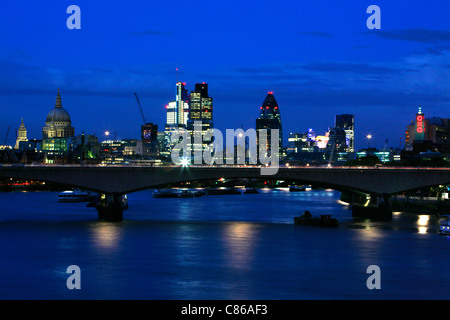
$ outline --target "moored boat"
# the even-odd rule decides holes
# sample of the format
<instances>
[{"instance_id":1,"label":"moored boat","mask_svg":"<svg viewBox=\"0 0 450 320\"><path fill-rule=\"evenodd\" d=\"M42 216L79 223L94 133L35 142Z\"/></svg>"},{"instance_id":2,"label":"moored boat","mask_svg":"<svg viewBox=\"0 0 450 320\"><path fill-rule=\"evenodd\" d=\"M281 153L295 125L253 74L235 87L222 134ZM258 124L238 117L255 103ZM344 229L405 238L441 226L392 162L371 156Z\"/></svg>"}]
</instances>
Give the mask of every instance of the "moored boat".
<instances>
[{"instance_id":1,"label":"moored boat","mask_svg":"<svg viewBox=\"0 0 450 320\"><path fill-rule=\"evenodd\" d=\"M306 191L306 188L304 186L300 187L295 185L291 185L289 188L289 191L292 192Z\"/></svg>"},{"instance_id":2,"label":"moored boat","mask_svg":"<svg viewBox=\"0 0 450 320\"><path fill-rule=\"evenodd\" d=\"M158 189L154 191L152 195L155 198L174 198L178 197L178 193L175 191L171 189Z\"/></svg>"},{"instance_id":3,"label":"moored boat","mask_svg":"<svg viewBox=\"0 0 450 320\"><path fill-rule=\"evenodd\" d=\"M69 190L61 192L56 199L60 202L86 202L91 201L92 197L91 193L87 191L83 191L79 189L72 189L74 190Z\"/></svg>"},{"instance_id":4,"label":"moored boat","mask_svg":"<svg viewBox=\"0 0 450 320\"><path fill-rule=\"evenodd\" d=\"M309 211L305 211L303 215L302 216L294 217L294 224L303 225L310 225L324 227L338 227L338 220L334 218L331 218L331 215L320 215L320 217L313 217Z\"/></svg>"},{"instance_id":5,"label":"moored boat","mask_svg":"<svg viewBox=\"0 0 450 320\"><path fill-rule=\"evenodd\" d=\"M180 198L186 198L199 197L203 194L199 191L195 190L182 190L178 192L177 196Z\"/></svg>"}]
</instances>

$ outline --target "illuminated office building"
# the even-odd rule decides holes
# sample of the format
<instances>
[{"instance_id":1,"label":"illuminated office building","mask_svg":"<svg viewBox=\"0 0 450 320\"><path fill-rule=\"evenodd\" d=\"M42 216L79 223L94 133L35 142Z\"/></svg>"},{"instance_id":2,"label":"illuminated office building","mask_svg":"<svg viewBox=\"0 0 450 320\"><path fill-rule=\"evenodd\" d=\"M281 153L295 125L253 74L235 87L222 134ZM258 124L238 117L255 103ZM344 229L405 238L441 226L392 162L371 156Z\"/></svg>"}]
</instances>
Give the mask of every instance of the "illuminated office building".
<instances>
[{"instance_id":1,"label":"illuminated office building","mask_svg":"<svg viewBox=\"0 0 450 320\"><path fill-rule=\"evenodd\" d=\"M176 103L177 102L173 101L166 105L166 127L177 127L177 112Z\"/></svg>"},{"instance_id":2,"label":"illuminated office building","mask_svg":"<svg viewBox=\"0 0 450 320\"><path fill-rule=\"evenodd\" d=\"M346 131L342 128L336 127L329 129L329 135L328 137L329 139L327 143L327 150L333 152L346 152L348 148L347 143L346 145L347 139Z\"/></svg>"},{"instance_id":3,"label":"illuminated office building","mask_svg":"<svg viewBox=\"0 0 450 320\"><path fill-rule=\"evenodd\" d=\"M438 117L426 117L420 106L419 109L411 123L407 126L405 134L405 149L408 151L414 151L418 152L433 151L444 153L450 153L450 119Z\"/></svg>"},{"instance_id":4,"label":"illuminated office building","mask_svg":"<svg viewBox=\"0 0 450 320\"><path fill-rule=\"evenodd\" d=\"M354 115L352 114L339 114L341 115L336 115L335 120L335 128L343 129L345 132L346 141L345 142L346 147L343 147L344 151L349 152L354 152L355 148L354 147L354 128L355 122Z\"/></svg>"},{"instance_id":5,"label":"illuminated office building","mask_svg":"<svg viewBox=\"0 0 450 320\"><path fill-rule=\"evenodd\" d=\"M177 85L177 90L175 104L176 102L176 116L177 114L176 123L179 128L186 128L188 118L190 97L188 93L188 91L185 87L186 83L182 82L178 82Z\"/></svg>"},{"instance_id":6,"label":"illuminated office building","mask_svg":"<svg viewBox=\"0 0 450 320\"><path fill-rule=\"evenodd\" d=\"M166 107L167 114L166 123L166 127L175 128L186 128L189 112L189 103L190 97L186 88L185 87L185 83L178 82L176 86L177 91L176 92L176 99L170 102Z\"/></svg>"},{"instance_id":7,"label":"illuminated office building","mask_svg":"<svg viewBox=\"0 0 450 320\"><path fill-rule=\"evenodd\" d=\"M195 140L194 131L195 129L194 124L196 123L201 126L201 132L198 132L199 136L201 133L202 144L201 148L204 149L209 142L204 136L208 130L213 128L213 98L209 97L208 90L208 84L204 83L197 83L195 86L195 90L191 92L190 96L189 117L187 124L187 129L192 136L192 146L193 150L197 150L194 148L199 148L195 144Z\"/></svg>"},{"instance_id":8,"label":"illuminated office building","mask_svg":"<svg viewBox=\"0 0 450 320\"><path fill-rule=\"evenodd\" d=\"M260 116L256 120L256 129L258 132L258 146L259 144L259 134L260 130L267 129L267 143L266 150L271 150L271 129L279 129L279 147L278 154L282 155L283 141L281 117L279 107L272 92L268 92L268 93L260 109Z\"/></svg>"},{"instance_id":9,"label":"illuminated office building","mask_svg":"<svg viewBox=\"0 0 450 320\"><path fill-rule=\"evenodd\" d=\"M147 123L143 125L141 125L141 137L142 151L142 155L147 156L157 156L159 151L157 139L158 131L158 126L155 124L151 123Z\"/></svg>"},{"instance_id":10,"label":"illuminated office building","mask_svg":"<svg viewBox=\"0 0 450 320\"><path fill-rule=\"evenodd\" d=\"M208 85L205 83L195 84L195 90L191 92L190 97L189 118L188 122L192 122L197 121L201 121L207 126L213 127L213 107L212 109L213 102L213 98L208 96Z\"/></svg>"},{"instance_id":11,"label":"illuminated office building","mask_svg":"<svg viewBox=\"0 0 450 320\"><path fill-rule=\"evenodd\" d=\"M319 149L315 146L315 133L312 129L308 129L308 132L304 133L290 133L289 135L288 142L287 153L314 152Z\"/></svg>"},{"instance_id":12,"label":"illuminated office building","mask_svg":"<svg viewBox=\"0 0 450 320\"><path fill-rule=\"evenodd\" d=\"M149 143L150 143L157 140L158 127L156 124L150 123L146 123L145 125L141 125L141 138L144 142Z\"/></svg>"},{"instance_id":13,"label":"illuminated office building","mask_svg":"<svg viewBox=\"0 0 450 320\"><path fill-rule=\"evenodd\" d=\"M179 129L187 129L187 122L189 114L189 107L190 97L188 91L185 87L186 83L182 82L177 82L176 87L176 99L170 102L166 107L167 115L166 119L165 132L165 144L164 148L166 153L170 151L174 144L171 140L172 131L173 132Z\"/></svg>"}]
</instances>

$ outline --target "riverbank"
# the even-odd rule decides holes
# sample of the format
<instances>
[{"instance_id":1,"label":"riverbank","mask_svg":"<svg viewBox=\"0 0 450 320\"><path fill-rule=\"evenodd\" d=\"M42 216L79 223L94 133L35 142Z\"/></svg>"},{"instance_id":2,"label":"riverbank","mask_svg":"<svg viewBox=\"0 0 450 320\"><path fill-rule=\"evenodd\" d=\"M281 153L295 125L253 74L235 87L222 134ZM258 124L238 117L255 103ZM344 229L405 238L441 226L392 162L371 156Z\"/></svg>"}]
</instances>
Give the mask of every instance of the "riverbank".
<instances>
[{"instance_id":1,"label":"riverbank","mask_svg":"<svg viewBox=\"0 0 450 320\"><path fill-rule=\"evenodd\" d=\"M0 192L4 192L25 191L63 191L68 189L69 187L58 184L30 181L32 182L18 182L4 183L0 183Z\"/></svg>"}]
</instances>

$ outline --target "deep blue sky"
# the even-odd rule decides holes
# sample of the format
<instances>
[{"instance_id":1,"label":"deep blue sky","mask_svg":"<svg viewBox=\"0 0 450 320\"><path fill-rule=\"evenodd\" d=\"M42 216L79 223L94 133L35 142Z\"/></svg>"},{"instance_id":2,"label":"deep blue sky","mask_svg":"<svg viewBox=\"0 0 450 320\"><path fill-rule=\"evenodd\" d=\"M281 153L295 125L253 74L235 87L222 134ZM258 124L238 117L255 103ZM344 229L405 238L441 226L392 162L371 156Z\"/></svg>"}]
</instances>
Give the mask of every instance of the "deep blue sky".
<instances>
[{"instance_id":1,"label":"deep blue sky","mask_svg":"<svg viewBox=\"0 0 450 320\"><path fill-rule=\"evenodd\" d=\"M41 138L46 115L54 106L57 87L61 88L63 106L70 114L77 134L84 132L103 138L102 133L107 129L117 133L118 138L138 138L141 118L133 93L138 93L148 121L155 122L162 130L165 122L165 106L175 95L176 68L180 69L178 79L187 83L187 89L192 90L196 82L207 82L214 101L214 125L221 130L254 127L259 108L268 91L273 91L280 108L285 135L293 130L303 132L310 128L322 135L334 122L335 113L354 113L356 118L356 147L367 147L365 136L370 132L374 137L372 144L381 148L388 137L390 146L397 147L420 104L426 116L450 117L450 0L407 1L387 0L319 1L315 0L241 1L119 1L42 1L3 1L0 7L0 145L10 125L9 145L14 143L14 132L23 116L30 138ZM81 30L68 30L66 7L76 3L81 9ZM366 8L373 3L381 8L381 30L368 30Z\"/></svg>"}]
</instances>

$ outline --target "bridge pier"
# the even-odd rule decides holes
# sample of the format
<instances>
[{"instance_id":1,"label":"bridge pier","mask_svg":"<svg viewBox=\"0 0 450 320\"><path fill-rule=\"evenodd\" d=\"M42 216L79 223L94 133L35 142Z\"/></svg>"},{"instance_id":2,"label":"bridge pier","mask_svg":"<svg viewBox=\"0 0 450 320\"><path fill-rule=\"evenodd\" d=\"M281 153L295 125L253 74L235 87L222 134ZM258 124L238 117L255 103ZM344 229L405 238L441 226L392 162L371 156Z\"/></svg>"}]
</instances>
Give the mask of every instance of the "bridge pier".
<instances>
[{"instance_id":1,"label":"bridge pier","mask_svg":"<svg viewBox=\"0 0 450 320\"><path fill-rule=\"evenodd\" d=\"M368 218L380 220L392 220L392 210L390 202L390 196L386 194L366 194L364 199L361 198L361 196L357 197L354 194L352 204L352 216L355 217Z\"/></svg>"},{"instance_id":2,"label":"bridge pier","mask_svg":"<svg viewBox=\"0 0 450 320\"><path fill-rule=\"evenodd\" d=\"M98 219L102 221L115 222L121 222L123 219L123 209L124 211L122 200L122 195L118 193L109 193L105 194L100 194L100 198L99 202L96 207L98 212Z\"/></svg>"}]
</instances>

